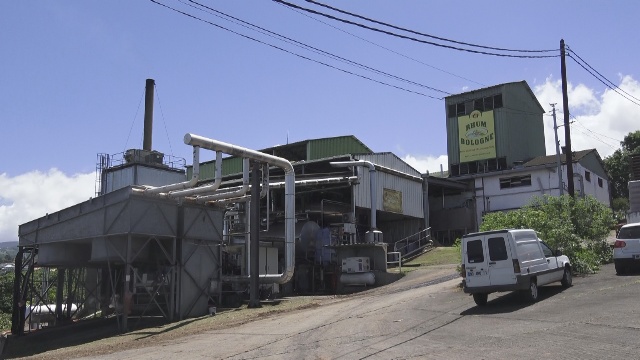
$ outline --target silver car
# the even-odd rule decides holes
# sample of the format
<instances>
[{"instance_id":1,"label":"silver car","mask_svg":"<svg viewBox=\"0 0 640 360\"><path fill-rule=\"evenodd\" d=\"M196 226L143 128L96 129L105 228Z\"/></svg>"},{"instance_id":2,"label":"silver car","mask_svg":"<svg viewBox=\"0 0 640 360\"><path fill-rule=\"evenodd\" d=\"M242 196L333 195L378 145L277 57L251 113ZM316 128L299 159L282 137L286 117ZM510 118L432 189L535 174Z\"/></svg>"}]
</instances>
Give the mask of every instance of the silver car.
<instances>
[{"instance_id":1,"label":"silver car","mask_svg":"<svg viewBox=\"0 0 640 360\"><path fill-rule=\"evenodd\" d=\"M623 226L618 232L614 246L614 252L613 256L616 272L619 276L630 271L632 267L640 267L640 223L632 223Z\"/></svg>"}]
</instances>

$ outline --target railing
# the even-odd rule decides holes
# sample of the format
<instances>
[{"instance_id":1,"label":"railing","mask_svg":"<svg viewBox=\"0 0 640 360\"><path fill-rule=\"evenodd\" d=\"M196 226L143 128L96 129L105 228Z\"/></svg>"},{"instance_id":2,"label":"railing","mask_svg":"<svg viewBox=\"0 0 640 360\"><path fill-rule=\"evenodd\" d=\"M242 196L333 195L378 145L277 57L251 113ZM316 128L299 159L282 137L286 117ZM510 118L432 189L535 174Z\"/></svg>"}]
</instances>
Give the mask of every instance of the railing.
<instances>
[{"instance_id":1,"label":"railing","mask_svg":"<svg viewBox=\"0 0 640 360\"><path fill-rule=\"evenodd\" d=\"M388 252L387 255L387 268L391 265L396 265L396 263L398 267L400 272L402 271L402 257L400 252Z\"/></svg>"},{"instance_id":2,"label":"railing","mask_svg":"<svg viewBox=\"0 0 640 360\"><path fill-rule=\"evenodd\" d=\"M433 242L431 239L431 229L427 228L415 234L409 236L399 241L395 242L394 247L394 251L400 253L401 260L406 260L416 256L423 252L424 249L428 247L433 246Z\"/></svg>"}]
</instances>

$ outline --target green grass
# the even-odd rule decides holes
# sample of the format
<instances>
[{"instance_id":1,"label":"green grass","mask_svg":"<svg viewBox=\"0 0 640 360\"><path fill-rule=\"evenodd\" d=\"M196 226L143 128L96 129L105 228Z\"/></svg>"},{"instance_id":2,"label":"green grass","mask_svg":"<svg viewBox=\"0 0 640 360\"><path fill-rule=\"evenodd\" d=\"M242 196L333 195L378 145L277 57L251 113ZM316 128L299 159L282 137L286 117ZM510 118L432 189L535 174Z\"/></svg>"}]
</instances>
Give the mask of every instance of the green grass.
<instances>
[{"instance_id":1,"label":"green grass","mask_svg":"<svg viewBox=\"0 0 640 360\"><path fill-rule=\"evenodd\" d=\"M406 267L418 267L436 265L456 264L460 264L460 251L458 247L453 246L451 247L437 247L426 253L421 255L414 259L406 263L402 264L403 268Z\"/></svg>"}]
</instances>

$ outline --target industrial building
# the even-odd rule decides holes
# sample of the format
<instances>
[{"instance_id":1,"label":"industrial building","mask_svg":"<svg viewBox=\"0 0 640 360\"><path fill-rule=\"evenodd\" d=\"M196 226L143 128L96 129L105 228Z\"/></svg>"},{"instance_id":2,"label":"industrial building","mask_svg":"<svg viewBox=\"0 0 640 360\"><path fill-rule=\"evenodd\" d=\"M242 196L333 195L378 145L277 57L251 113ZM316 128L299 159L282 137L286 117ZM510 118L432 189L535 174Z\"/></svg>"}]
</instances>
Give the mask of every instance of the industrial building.
<instances>
[{"instance_id":1,"label":"industrial building","mask_svg":"<svg viewBox=\"0 0 640 360\"><path fill-rule=\"evenodd\" d=\"M190 164L152 149L153 81L148 79L143 149L131 149L116 155L99 154L97 164L97 189L95 198L20 225L12 332L16 334L81 318L115 317L121 330L130 329L130 321L155 315L167 321L205 315L220 307L232 307L248 300L250 306L259 306L260 300L294 294L340 293L358 286L379 286L393 280L387 265L419 253L435 240L446 246L468 232L476 231L485 212L507 210L523 206L532 195L559 193L554 157L545 156L543 110L526 82L503 84L445 98L449 164L449 174L422 174L390 152L375 153L353 135L306 140L267 148L259 151L194 134L186 134L183 142L194 150ZM592 194L605 203L608 198L608 179L596 150L587 150L572 158L582 194ZM214 151L216 160L200 162L200 151Z\"/></svg>"}]
</instances>

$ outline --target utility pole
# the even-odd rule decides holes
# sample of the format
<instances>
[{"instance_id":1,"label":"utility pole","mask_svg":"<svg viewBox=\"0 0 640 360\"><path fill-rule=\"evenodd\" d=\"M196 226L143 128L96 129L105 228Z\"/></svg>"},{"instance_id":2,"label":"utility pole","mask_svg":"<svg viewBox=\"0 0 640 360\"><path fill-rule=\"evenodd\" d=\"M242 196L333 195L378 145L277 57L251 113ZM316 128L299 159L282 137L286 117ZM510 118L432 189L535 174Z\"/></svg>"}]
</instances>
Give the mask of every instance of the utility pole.
<instances>
[{"instance_id":1,"label":"utility pole","mask_svg":"<svg viewBox=\"0 0 640 360\"><path fill-rule=\"evenodd\" d=\"M573 164L570 133L569 114L566 71L565 50L565 44L562 38L560 42L561 60L561 73L562 81L563 103L565 134L565 153L567 168L567 174L568 192L571 197L575 197L573 177Z\"/></svg>"},{"instance_id":2,"label":"utility pole","mask_svg":"<svg viewBox=\"0 0 640 360\"><path fill-rule=\"evenodd\" d=\"M562 196L564 191L563 186L562 173L561 160L559 143L558 134L558 128L556 118L556 114L555 103L549 105L552 107L553 122L554 126L555 141L557 166L559 185L559 195Z\"/></svg>"}]
</instances>

